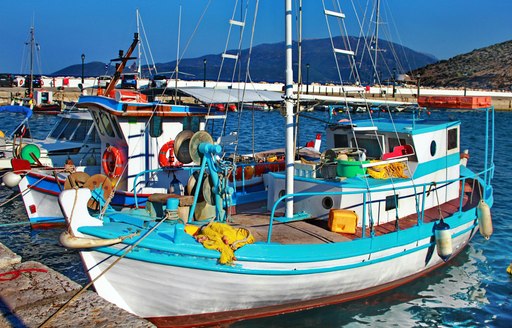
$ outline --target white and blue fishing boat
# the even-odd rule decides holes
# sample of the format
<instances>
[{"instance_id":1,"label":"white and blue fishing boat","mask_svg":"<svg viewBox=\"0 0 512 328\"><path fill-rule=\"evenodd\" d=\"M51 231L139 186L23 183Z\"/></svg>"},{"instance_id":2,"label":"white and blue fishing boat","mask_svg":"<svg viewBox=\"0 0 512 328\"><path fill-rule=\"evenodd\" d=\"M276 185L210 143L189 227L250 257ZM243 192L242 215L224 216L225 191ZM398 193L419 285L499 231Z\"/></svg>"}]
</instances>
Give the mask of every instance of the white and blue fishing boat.
<instances>
[{"instance_id":1,"label":"white and blue fishing boat","mask_svg":"<svg viewBox=\"0 0 512 328\"><path fill-rule=\"evenodd\" d=\"M19 115L23 116L22 120L17 124L13 130L6 135L4 131L0 131L0 172L4 173L12 169L11 160L13 158L23 158L31 161L31 163L35 163L34 158L38 160L44 165L51 165L51 161L48 157L46 153L42 154L41 150L33 145L28 145L33 141L30 135L29 120L32 116L33 113L31 109L27 107L18 105L8 105L4 106L0 106L0 114L5 115L11 115L15 116Z\"/></svg>"},{"instance_id":2,"label":"white and blue fishing boat","mask_svg":"<svg viewBox=\"0 0 512 328\"><path fill-rule=\"evenodd\" d=\"M333 120L326 128L327 149L319 162L295 161L293 144L294 104L296 97L292 92L291 0L286 0L286 24L286 172L269 174L267 205L239 207L236 214L230 212L233 189L227 181L228 172L233 169L233 163L222 159L223 148L203 131L194 132L188 143L188 154L201 168L197 180L204 180L203 187L194 189L193 197L158 195L148 200L147 209L128 209L117 211L109 207L108 200L102 202L100 212L92 216L87 207L92 192L88 188L65 190L58 197L69 227L60 237L65 247L79 248L82 261L98 294L128 311L151 320L159 326L198 326L277 314L347 301L385 291L413 280L447 263L462 250L479 231L488 239L492 233L490 207L493 203L493 107L479 108L485 112L486 138L474 146L484 148L483 169L475 172L466 166L467 155L461 149L460 121L437 121L419 117L415 112L408 116L377 118L367 111L369 118L357 120L349 116L340 122ZM215 207L207 222L195 216L200 197L199 188L208 204ZM123 104L118 110L127 113L153 110ZM102 118L97 109L98 119L108 123L124 117L113 110L107 118ZM110 127L110 133L128 133L132 131ZM129 172L129 176L152 174L143 170ZM342 18L343 14L330 11L329 15ZM133 122L135 131L142 130Z\"/></svg>"},{"instance_id":3,"label":"white and blue fishing boat","mask_svg":"<svg viewBox=\"0 0 512 328\"><path fill-rule=\"evenodd\" d=\"M37 139L33 137L29 122L33 112L30 108L16 105L0 107L0 113L20 113L26 115L22 121L9 135L1 138L0 170L13 170L22 172L36 168L40 169L56 167L62 168L70 160L78 165L83 166L87 165L92 166L99 162L100 148L99 138L89 113L83 110L69 110L61 113L55 125L44 139ZM13 166L11 162L13 158L18 159Z\"/></svg>"},{"instance_id":4,"label":"white and blue fishing boat","mask_svg":"<svg viewBox=\"0 0 512 328\"><path fill-rule=\"evenodd\" d=\"M196 179L193 173L199 169L188 154L188 144L194 133L206 129L208 122L226 118L226 113L217 113L211 103L234 103L241 102L235 95L242 92L234 89L181 88L177 90L166 90L169 96L177 96L180 101L163 102L156 98L151 90L147 90L149 97L135 90L116 89L115 86L138 41L137 34L129 49L115 60L121 62L114 77L105 89L98 89L98 94L81 96L76 105L89 116L89 128L93 126L95 133L85 137L84 145L94 144L93 153L99 157L98 162L72 157L76 171L48 169L28 170L19 184L29 219L33 225L63 223L64 216L58 204L58 195L62 190L84 185L92 189L100 185L107 188L95 196L99 199L89 206L95 209L109 197L109 205L118 208L128 207L144 208L149 197L155 194L168 194L183 195L193 189ZM241 156L232 161L237 163L229 183L236 186L232 206L266 199L266 190L263 177L272 171L283 171L284 163L273 151L258 155L258 163ZM246 89L244 100L253 98L270 102L281 101L281 93L260 91L256 93ZM69 129L63 120L49 135L64 133ZM236 133L219 139L223 144L236 143ZM215 209L205 202L198 210L209 214ZM78 134L66 136L67 144L72 144ZM56 151L49 145L49 154L55 157ZM70 150L64 150L60 152L69 158ZM167 97L160 88L159 97ZM180 152L181 144L187 149ZM87 139L94 136L94 140Z\"/></svg>"}]
</instances>

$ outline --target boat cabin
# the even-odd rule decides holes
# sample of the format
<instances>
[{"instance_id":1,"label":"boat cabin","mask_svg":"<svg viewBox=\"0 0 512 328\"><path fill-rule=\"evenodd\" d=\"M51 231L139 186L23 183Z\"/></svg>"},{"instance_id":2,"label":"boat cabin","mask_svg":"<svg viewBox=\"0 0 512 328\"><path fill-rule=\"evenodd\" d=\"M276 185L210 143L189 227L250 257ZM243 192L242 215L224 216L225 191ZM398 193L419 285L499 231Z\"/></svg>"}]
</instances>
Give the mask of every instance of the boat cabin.
<instances>
[{"instance_id":1,"label":"boat cabin","mask_svg":"<svg viewBox=\"0 0 512 328\"><path fill-rule=\"evenodd\" d=\"M99 166L100 148L100 139L92 120L91 115L86 111L73 111L65 112L59 115L60 119L51 130L45 140L36 143L48 151L48 156L51 157L55 166L64 166L65 162L70 158L76 166Z\"/></svg>"},{"instance_id":2,"label":"boat cabin","mask_svg":"<svg viewBox=\"0 0 512 328\"><path fill-rule=\"evenodd\" d=\"M459 134L460 122L448 121L444 122L415 119L400 119L376 118L372 120L361 120L331 124L326 129L327 150L323 154L321 161L313 164L296 163L294 193L319 192L319 197L297 197L294 201L295 213L301 213L306 217L327 219L331 210L346 209L355 212L359 218L366 217L369 211L375 216L374 221L381 224L415 213L418 207L432 208L443 202L455 199L459 196L459 183L445 183L436 186L435 181L454 181L460 178L460 153ZM267 209L271 209L275 201L285 194L285 174L271 173ZM425 199L418 199L419 190L432 189ZM360 218L358 226L364 224Z\"/></svg>"}]
</instances>

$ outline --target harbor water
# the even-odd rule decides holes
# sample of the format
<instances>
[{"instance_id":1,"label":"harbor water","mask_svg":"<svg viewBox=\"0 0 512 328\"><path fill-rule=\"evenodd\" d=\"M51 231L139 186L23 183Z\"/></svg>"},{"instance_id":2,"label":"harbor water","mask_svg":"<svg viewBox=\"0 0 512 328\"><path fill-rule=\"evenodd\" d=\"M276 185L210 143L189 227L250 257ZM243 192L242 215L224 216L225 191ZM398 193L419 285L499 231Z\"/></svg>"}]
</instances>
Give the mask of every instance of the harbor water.
<instances>
[{"instance_id":1,"label":"harbor water","mask_svg":"<svg viewBox=\"0 0 512 328\"><path fill-rule=\"evenodd\" d=\"M512 183L511 165L512 159L512 140L509 136L512 112L496 112L495 142L496 148L494 160L496 167L493 183L495 200L492 209L494 233L489 241L478 234L461 254L449 261L447 265L408 284L382 294L350 302L283 315L234 323L231 327L357 327L361 326L376 327L510 327L512 320L512 278L505 270L512 260L512 248L511 237L507 234L512 232L512 222L508 218L509 187ZM58 244L58 237L63 228L41 229L32 229L26 223L27 219L21 199L17 198L0 209L0 241L22 257L24 261L32 260L41 262L84 286L88 281L77 252L65 249ZM284 119L279 112L245 111L241 114L231 112L225 126L219 121L214 122L213 131L236 132L241 125L238 153L249 153L260 150L284 147ZM432 113L432 117L441 116L462 121L461 148L470 150L469 166L477 171L483 168L483 142L485 127L485 112L473 112ZM326 125L319 120L300 118L299 146L314 139L317 132L322 132ZM30 120L30 127L33 137L44 137L58 118L51 116L34 115ZM0 117L0 130L11 131L21 119L13 113ZM0 187L0 203L17 193ZM325 112L314 112L307 115L325 120Z\"/></svg>"}]
</instances>

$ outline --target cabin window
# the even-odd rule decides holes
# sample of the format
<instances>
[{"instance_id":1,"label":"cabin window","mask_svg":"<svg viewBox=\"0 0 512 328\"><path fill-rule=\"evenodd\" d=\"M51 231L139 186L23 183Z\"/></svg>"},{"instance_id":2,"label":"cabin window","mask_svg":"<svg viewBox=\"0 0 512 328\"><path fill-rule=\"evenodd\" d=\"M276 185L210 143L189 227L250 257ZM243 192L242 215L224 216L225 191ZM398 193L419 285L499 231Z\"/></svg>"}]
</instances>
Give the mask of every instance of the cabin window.
<instances>
[{"instance_id":1,"label":"cabin window","mask_svg":"<svg viewBox=\"0 0 512 328\"><path fill-rule=\"evenodd\" d=\"M394 147L402 145L406 145L407 143L405 139L389 138L388 139L388 152L392 152L394 149Z\"/></svg>"},{"instance_id":2,"label":"cabin window","mask_svg":"<svg viewBox=\"0 0 512 328\"><path fill-rule=\"evenodd\" d=\"M93 124L90 134L91 141L94 143L100 143L101 141L99 135L96 130L96 128Z\"/></svg>"},{"instance_id":3,"label":"cabin window","mask_svg":"<svg viewBox=\"0 0 512 328\"><path fill-rule=\"evenodd\" d=\"M69 120L69 124L65 127L59 139L66 140L71 140L73 135L79 124L80 123L76 120Z\"/></svg>"},{"instance_id":4,"label":"cabin window","mask_svg":"<svg viewBox=\"0 0 512 328\"><path fill-rule=\"evenodd\" d=\"M380 140L379 140L373 136L357 136L357 148L361 148L366 150L366 155L371 158L380 158L382 155L381 145L383 145L383 136L378 136ZM352 147L356 147L356 140L352 137Z\"/></svg>"},{"instance_id":5,"label":"cabin window","mask_svg":"<svg viewBox=\"0 0 512 328\"><path fill-rule=\"evenodd\" d=\"M398 207L398 194L394 194L394 195L387 196L385 202L385 210L388 211L395 209Z\"/></svg>"},{"instance_id":6,"label":"cabin window","mask_svg":"<svg viewBox=\"0 0 512 328\"><path fill-rule=\"evenodd\" d=\"M105 131L107 135L111 137L115 137L114 131L111 123L107 114L102 112L99 113L100 122Z\"/></svg>"},{"instance_id":7,"label":"cabin window","mask_svg":"<svg viewBox=\"0 0 512 328\"><path fill-rule=\"evenodd\" d=\"M198 117L185 117L183 120L183 130L190 130L194 132L195 132L199 131L199 127L200 121Z\"/></svg>"},{"instance_id":8,"label":"cabin window","mask_svg":"<svg viewBox=\"0 0 512 328\"><path fill-rule=\"evenodd\" d=\"M454 128L455 129L449 129L448 132L448 150L450 150L458 148L458 129Z\"/></svg>"},{"instance_id":9,"label":"cabin window","mask_svg":"<svg viewBox=\"0 0 512 328\"><path fill-rule=\"evenodd\" d=\"M59 123L50 134L50 137L57 139L69 122L69 119L62 119Z\"/></svg>"},{"instance_id":10,"label":"cabin window","mask_svg":"<svg viewBox=\"0 0 512 328\"><path fill-rule=\"evenodd\" d=\"M81 122L79 121L71 140L74 141L85 141L88 132L89 132L92 122L88 121L83 121Z\"/></svg>"},{"instance_id":11,"label":"cabin window","mask_svg":"<svg viewBox=\"0 0 512 328\"><path fill-rule=\"evenodd\" d=\"M98 113L94 111L93 110L92 115L96 124L96 126L98 130L99 134L104 135L105 135L105 132L103 127L98 116Z\"/></svg>"},{"instance_id":12,"label":"cabin window","mask_svg":"<svg viewBox=\"0 0 512 328\"><path fill-rule=\"evenodd\" d=\"M430 153L432 157L434 157L436 153L437 147L435 140L432 140L431 144L430 145Z\"/></svg>"},{"instance_id":13,"label":"cabin window","mask_svg":"<svg viewBox=\"0 0 512 328\"><path fill-rule=\"evenodd\" d=\"M161 136L163 132L162 123L163 125L162 118L158 116L153 116L150 121L150 123L149 130L150 136L155 138Z\"/></svg>"},{"instance_id":14,"label":"cabin window","mask_svg":"<svg viewBox=\"0 0 512 328\"><path fill-rule=\"evenodd\" d=\"M118 137L123 138L123 134L118 122L115 117L111 116L111 121L116 131Z\"/></svg>"},{"instance_id":15,"label":"cabin window","mask_svg":"<svg viewBox=\"0 0 512 328\"><path fill-rule=\"evenodd\" d=\"M348 142L348 136L343 134L335 134L334 137L334 148L338 148L349 147Z\"/></svg>"}]
</instances>

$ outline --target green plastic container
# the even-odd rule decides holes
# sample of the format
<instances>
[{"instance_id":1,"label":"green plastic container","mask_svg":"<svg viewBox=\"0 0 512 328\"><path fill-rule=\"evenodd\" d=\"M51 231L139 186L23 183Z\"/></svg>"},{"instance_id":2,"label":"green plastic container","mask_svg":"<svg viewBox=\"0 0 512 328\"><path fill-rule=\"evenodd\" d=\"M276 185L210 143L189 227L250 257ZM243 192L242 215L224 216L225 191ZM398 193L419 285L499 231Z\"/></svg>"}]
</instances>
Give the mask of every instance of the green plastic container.
<instances>
[{"instance_id":1,"label":"green plastic container","mask_svg":"<svg viewBox=\"0 0 512 328\"><path fill-rule=\"evenodd\" d=\"M365 161L361 162L359 161L355 161L337 160L337 176L342 177L348 177L346 178L354 177L358 175L364 175L366 172L366 168L361 167L362 162L364 164L371 162L369 161Z\"/></svg>"},{"instance_id":2,"label":"green plastic container","mask_svg":"<svg viewBox=\"0 0 512 328\"><path fill-rule=\"evenodd\" d=\"M40 148L36 145L32 144L26 144L21 150L20 157L25 160L29 161L32 164L37 163L31 155L32 153L35 157L35 158L39 159L41 154Z\"/></svg>"}]
</instances>

